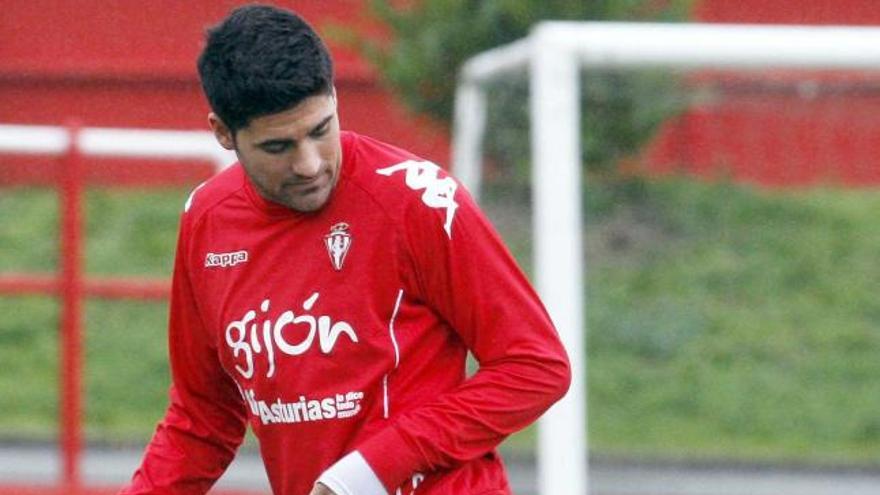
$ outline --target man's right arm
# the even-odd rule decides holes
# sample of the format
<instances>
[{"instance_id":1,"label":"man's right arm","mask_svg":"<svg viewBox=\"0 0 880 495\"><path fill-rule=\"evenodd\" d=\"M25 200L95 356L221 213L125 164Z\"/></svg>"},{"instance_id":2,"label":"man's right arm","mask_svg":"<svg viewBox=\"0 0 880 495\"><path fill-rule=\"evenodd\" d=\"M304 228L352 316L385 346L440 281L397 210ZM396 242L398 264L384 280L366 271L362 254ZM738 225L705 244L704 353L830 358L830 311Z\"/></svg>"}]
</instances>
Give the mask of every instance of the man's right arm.
<instances>
[{"instance_id":1,"label":"man's right arm","mask_svg":"<svg viewBox=\"0 0 880 495\"><path fill-rule=\"evenodd\" d=\"M178 242L170 303L169 346L172 379L169 407L146 450L142 463L135 473L130 484L121 491L120 495L173 493L182 495L206 493L231 462L246 430L246 406L236 385L221 367L213 339L206 329L199 312L186 264L188 257L186 221L184 217Z\"/></svg>"}]
</instances>

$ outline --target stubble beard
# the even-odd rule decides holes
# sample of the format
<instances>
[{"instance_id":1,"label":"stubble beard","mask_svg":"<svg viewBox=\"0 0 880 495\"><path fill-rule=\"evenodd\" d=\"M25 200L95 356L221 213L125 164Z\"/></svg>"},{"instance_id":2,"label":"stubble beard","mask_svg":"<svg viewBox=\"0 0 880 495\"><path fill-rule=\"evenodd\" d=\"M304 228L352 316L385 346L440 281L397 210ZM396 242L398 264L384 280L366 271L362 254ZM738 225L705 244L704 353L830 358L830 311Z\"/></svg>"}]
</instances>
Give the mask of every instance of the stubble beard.
<instances>
[{"instance_id":1,"label":"stubble beard","mask_svg":"<svg viewBox=\"0 0 880 495\"><path fill-rule=\"evenodd\" d=\"M340 174L340 164L337 164L336 172L332 178L331 176L329 185L321 186L318 190L310 191L305 194L289 191L290 185L282 184L280 190L276 193L267 189L262 182L251 177L251 181L262 196L293 211L301 213L312 213L321 210L330 200L336 187L337 187Z\"/></svg>"}]
</instances>

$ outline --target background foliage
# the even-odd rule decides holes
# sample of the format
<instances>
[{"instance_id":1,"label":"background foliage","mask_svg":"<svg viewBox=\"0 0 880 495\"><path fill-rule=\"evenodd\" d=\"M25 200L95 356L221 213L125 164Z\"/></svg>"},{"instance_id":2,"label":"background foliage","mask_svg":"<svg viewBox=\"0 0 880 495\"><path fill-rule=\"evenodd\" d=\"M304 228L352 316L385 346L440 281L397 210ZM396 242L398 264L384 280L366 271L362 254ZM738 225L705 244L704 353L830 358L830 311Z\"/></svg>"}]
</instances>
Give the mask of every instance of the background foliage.
<instances>
[{"instance_id":1,"label":"background foliage","mask_svg":"<svg viewBox=\"0 0 880 495\"><path fill-rule=\"evenodd\" d=\"M372 10L392 29L392 40L384 44L360 40L359 46L378 67L386 80L411 108L451 124L456 78L460 65L472 55L523 38L537 21L548 20L674 21L687 19L692 0L550 0L544 1L502 0L436 0L419 2L407 9L394 8L392 0L372 0ZM584 164L592 172L607 172L613 170L618 160L630 153L652 133L655 127L678 108L677 100L669 98L657 99L656 94L676 92L676 80L667 75L646 73L636 77L613 73L587 74L582 79L582 105L590 111L585 113L582 127ZM521 183L526 181L528 165L528 85L524 74L517 78L504 80L489 93L489 128L504 128L487 139L486 156L515 166Z\"/></svg>"}]
</instances>

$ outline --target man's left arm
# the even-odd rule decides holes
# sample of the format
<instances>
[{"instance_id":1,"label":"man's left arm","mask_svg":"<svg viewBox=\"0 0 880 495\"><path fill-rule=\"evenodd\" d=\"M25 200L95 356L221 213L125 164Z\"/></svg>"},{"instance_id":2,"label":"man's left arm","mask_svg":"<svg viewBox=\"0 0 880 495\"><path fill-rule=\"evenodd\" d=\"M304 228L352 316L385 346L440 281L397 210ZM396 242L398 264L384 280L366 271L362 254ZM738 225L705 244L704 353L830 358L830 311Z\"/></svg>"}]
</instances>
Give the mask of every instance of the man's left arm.
<instances>
[{"instance_id":1,"label":"man's left arm","mask_svg":"<svg viewBox=\"0 0 880 495\"><path fill-rule=\"evenodd\" d=\"M452 209L416 203L407 207L406 240L414 275L413 285L421 298L430 304L462 338L479 362L479 370L455 389L422 406L395 417L388 427L359 446L350 456L361 456L390 494L414 473L453 467L482 455L494 448L510 434L532 423L567 391L571 378L567 356L549 317L538 297L497 234L464 189L458 186Z\"/></svg>"}]
</instances>

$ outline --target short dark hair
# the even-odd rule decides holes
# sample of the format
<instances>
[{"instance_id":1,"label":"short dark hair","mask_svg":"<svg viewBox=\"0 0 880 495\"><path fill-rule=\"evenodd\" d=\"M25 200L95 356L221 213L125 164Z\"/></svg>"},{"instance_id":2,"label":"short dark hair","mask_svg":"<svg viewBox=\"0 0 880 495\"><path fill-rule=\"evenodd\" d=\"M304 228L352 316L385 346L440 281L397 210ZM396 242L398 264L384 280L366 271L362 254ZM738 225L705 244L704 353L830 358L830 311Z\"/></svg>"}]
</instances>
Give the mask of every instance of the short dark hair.
<instances>
[{"instance_id":1,"label":"short dark hair","mask_svg":"<svg viewBox=\"0 0 880 495\"><path fill-rule=\"evenodd\" d=\"M213 111L233 133L247 126L254 118L286 110L295 106L306 98L320 94L331 94L333 86L333 69L329 52L317 33L301 18L293 12L267 5L249 5L235 9L221 22L207 31L205 47L198 59L198 69L203 89Z\"/></svg>"}]
</instances>

